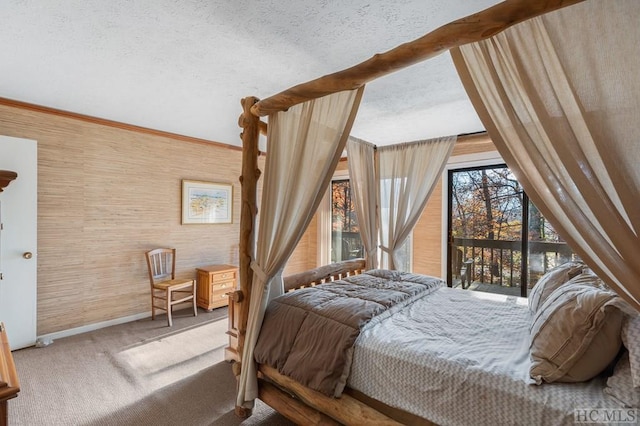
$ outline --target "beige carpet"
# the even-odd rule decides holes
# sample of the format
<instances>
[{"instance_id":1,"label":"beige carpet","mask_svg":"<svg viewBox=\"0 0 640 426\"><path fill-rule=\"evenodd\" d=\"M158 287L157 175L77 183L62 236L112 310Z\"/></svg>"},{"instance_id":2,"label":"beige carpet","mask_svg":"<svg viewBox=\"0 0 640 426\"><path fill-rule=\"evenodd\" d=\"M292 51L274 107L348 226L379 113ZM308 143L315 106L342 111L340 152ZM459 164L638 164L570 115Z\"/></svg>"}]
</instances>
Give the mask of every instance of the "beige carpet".
<instances>
[{"instance_id":1,"label":"beige carpet","mask_svg":"<svg viewBox=\"0 0 640 426\"><path fill-rule=\"evenodd\" d=\"M252 417L242 422L234 413L236 382L229 363L224 362L224 347L227 343L226 329L227 325L226 308L221 308L209 313L200 310L198 317L188 316L187 310L174 313L174 326L168 329L164 315L154 321L146 319L57 340L49 347L23 349L13 353L21 384L21 390L17 398L9 402L9 424L22 426L59 425L255 425L292 425L285 419L258 400Z\"/></svg>"}]
</instances>

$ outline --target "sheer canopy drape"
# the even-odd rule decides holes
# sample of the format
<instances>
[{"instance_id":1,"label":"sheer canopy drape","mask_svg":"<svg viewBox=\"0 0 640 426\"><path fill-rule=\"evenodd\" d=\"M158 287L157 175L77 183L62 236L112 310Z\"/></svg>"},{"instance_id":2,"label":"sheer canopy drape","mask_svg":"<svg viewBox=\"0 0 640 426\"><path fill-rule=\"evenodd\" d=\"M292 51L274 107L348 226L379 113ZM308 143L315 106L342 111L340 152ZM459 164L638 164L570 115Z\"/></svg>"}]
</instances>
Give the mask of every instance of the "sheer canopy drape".
<instances>
[{"instance_id":1,"label":"sheer canopy drape","mask_svg":"<svg viewBox=\"0 0 640 426\"><path fill-rule=\"evenodd\" d=\"M390 269L396 269L403 263L399 256L399 250L413 229L446 164L455 144L456 137L452 136L423 141L379 147L377 151L376 171L378 183L379 227L379 234L381 254L381 266Z\"/></svg>"},{"instance_id":2,"label":"sheer canopy drape","mask_svg":"<svg viewBox=\"0 0 640 426\"><path fill-rule=\"evenodd\" d=\"M270 115L267 141L268 145L261 205L256 260L251 264L254 271L249 312L237 401L238 406L252 407L257 394L257 381L253 353L268 301L283 292L281 272L316 211L346 144L362 95L363 87L357 90L341 92L299 104L286 111Z\"/></svg>"},{"instance_id":3,"label":"sheer canopy drape","mask_svg":"<svg viewBox=\"0 0 640 426\"><path fill-rule=\"evenodd\" d=\"M347 144L347 151L350 182L360 234L364 248L366 264L368 269L375 269L378 265L378 255L377 251L378 245L377 210L377 184L375 170L375 145L351 138Z\"/></svg>"},{"instance_id":4,"label":"sheer canopy drape","mask_svg":"<svg viewBox=\"0 0 640 426\"><path fill-rule=\"evenodd\" d=\"M484 41L467 45L452 51L456 66L475 107L498 149L533 201L578 254L610 285L636 308L640 309L640 208L640 141L637 128L640 115L640 80L637 73L640 68L638 20L640 13L640 1L589 1L525 22Z\"/></svg>"},{"instance_id":5,"label":"sheer canopy drape","mask_svg":"<svg viewBox=\"0 0 640 426\"><path fill-rule=\"evenodd\" d=\"M348 142L349 171L360 232L367 255L367 268L378 268L378 247L381 251L381 268L397 269L404 263L400 256L400 249L409 236L437 182L455 145L456 136L428 140L388 146L377 147L366 142L353 139Z\"/></svg>"}]
</instances>

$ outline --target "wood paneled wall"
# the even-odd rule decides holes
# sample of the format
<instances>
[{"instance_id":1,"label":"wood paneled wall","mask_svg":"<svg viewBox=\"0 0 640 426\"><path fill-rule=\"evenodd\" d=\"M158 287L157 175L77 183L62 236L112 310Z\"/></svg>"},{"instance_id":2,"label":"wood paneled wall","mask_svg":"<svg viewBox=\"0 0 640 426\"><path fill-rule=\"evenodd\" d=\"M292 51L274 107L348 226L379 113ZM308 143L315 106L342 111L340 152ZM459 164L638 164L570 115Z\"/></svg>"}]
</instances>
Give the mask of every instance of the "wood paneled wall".
<instances>
[{"instance_id":1,"label":"wood paneled wall","mask_svg":"<svg viewBox=\"0 0 640 426\"><path fill-rule=\"evenodd\" d=\"M144 251L161 246L177 247L177 268L180 275L195 276L195 267L216 263L238 264L238 243L240 204L239 180L241 155L239 150L98 124L76 118L0 104L0 134L37 140L38 144L38 335L45 334L150 311L149 288ZM234 187L233 223L222 225L181 225L181 179L232 183Z\"/></svg>"},{"instance_id":2,"label":"wood paneled wall","mask_svg":"<svg viewBox=\"0 0 640 426\"><path fill-rule=\"evenodd\" d=\"M317 245L318 225L318 214L315 214L312 220L288 262L285 268L284 273L285 276L316 268L317 266L318 251L319 249Z\"/></svg>"}]
</instances>

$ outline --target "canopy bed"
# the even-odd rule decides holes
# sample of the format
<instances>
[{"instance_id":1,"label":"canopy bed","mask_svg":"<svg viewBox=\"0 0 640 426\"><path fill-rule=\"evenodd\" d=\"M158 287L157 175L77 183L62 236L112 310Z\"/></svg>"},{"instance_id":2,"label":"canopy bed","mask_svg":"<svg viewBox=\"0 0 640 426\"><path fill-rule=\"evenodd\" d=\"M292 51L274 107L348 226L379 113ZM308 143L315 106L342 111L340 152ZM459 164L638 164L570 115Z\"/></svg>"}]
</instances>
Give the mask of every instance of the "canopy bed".
<instances>
[{"instance_id":1,"label":"canopy bed","mask_svg":"<svg viewBox=\"0 0 640 426\"><path fill-rule=\"evenodd\" d=\"M351 374L337 374L346 381L346 392L328 392L320 386L313 390L280 373L285 362L276 355L264 355L261 326L273 320L285 300L292 299L283 284L282 269L312 217L344 149L366 82L450 49L464 86L496 146L534 201L602 282L585 284L582 271L562 282L572 284L548 299L539 311L513 306L515 328L536 330L543 335L552 306L572 294L571 300L597 301L590 319L599 318L596 333L607 324L617 324L617 334L605 344L617 352L623 320L621 308L629 315L640 307L640 264L631 260L640 249L639 170L640 147L630 128L640 109L640 82L632 74L640 65L638 55L637 5L632 2L587 2L567 8L582 1L506 1L484 11L445 26L415 40L351 68L286 90L268 99L244 98L239 124L243 129L242 204L240 232L240 288L231 297L239 314L237 343L241 361L233 365L240 382L236 412L243 417L250 414L253 399L258 397L299 423L340 423L415 424L471 422L458 412L470 410L490 423L497 419L480 400L461 410L451 410L451 391L464 381L476 386L492 382L479 374L500 372L500 364L512 373L510 380L522 376L500 358L493 366L460 375L438 371L423 380L428 383L438 383L438 374L451 378L438 389L450 398L439 402L429 394L424 404L435 409L424 412L386 401L367 385L373 367L366 367L368 336L396 334L388 325L398 314L411 316L411 312L432 311L431 306L446 306L445 300L455 299L463 305L506 306L463 299L452 289L440 288L398 303L388 308L390 314L356 323L355 348L339 365L353 364ZM571 398L592 407L607 407L592 393L598 384L532 387L522 380L525 389L503 397L507 400L543 401L527 410L530 419L553 421L550 401L561 400L559 394L574 394ZM328 276L342 278L342 273L310 271L309 276L323 275L304 282L292 304L295 312L315 296L327 301L362 285L364 294L389 285L378 280L383 272L363 272L360 265L346 283L312 286ZM256 243L255 224L257 211L258 141L260 132L267 134L268 147L260 219L260 232ZM550 372L543 361L530 374L537 381L575 381L583 375L564 369ZM397 242L384 239L367 247L368 270L375 248L389 254L391 270ZM396 294L406 294L406 276L393 275L391 281L400 282L401 290L391 289ZM518 359L539 349L533 338L527 351L511 355ZM261 357L279 368L253 362L257 344ZM303 318L322 316L313 310L319 304L311 303ZM505 389L511 385L499 385L470 393L485 395L488 389ZM271 336L268 340L278 346L288 339ZM437 411L437 406L450 408L450 418ZM370 285L358 276L374 274ZM558 408L562 421L566 421L567 410ZM482 364L482 359L468 359L467 364ZM268 126L258 118L269 114ZM577 346L595 336L568 344ZM580 346L580 357L590 349ZM296 316L287 312L284 316L290 320ZM522 396L530 390L536 397ZM291 333L277 326L284 336ZM373 296L378 305L388 305ZM596 393L602 395L602 382Z\"/></svg>"}]
</instances>

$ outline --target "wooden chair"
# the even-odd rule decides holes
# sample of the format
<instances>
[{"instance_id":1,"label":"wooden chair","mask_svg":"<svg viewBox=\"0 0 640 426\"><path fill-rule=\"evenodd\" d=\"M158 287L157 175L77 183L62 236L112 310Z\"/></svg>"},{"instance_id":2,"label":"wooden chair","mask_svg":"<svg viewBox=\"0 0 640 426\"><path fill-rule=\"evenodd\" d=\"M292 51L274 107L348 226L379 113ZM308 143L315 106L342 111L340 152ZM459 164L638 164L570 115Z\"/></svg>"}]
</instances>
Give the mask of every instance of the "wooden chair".
<instances>
[{"instance_id":1,"label":"wooden chair","mask_svg":"<svg viewBox=\"0 0 640 426\"><path fill-rule=\"evenodd\" d=\"M195 279L175 279L176 249L170 248L159 248L146 252L146 257L151 288L152 316L153 321L155 318L155 310L158 309L167 311L168 325L172 327L172 307L177 304L183 303L191 300L193 305L194 316L197 316L196 297L196 284ZM157 305L160 300L160 306Z\"/></svg>"}]
</instances>

